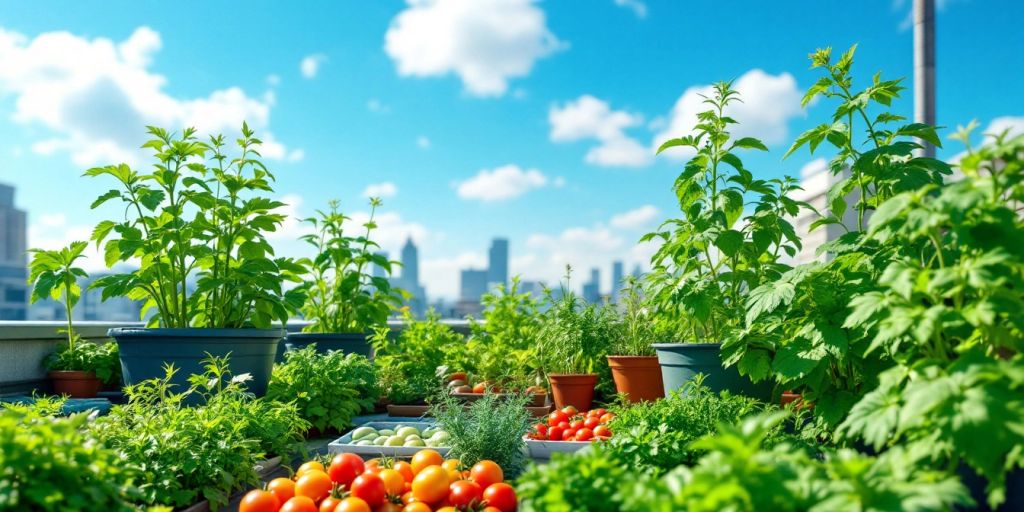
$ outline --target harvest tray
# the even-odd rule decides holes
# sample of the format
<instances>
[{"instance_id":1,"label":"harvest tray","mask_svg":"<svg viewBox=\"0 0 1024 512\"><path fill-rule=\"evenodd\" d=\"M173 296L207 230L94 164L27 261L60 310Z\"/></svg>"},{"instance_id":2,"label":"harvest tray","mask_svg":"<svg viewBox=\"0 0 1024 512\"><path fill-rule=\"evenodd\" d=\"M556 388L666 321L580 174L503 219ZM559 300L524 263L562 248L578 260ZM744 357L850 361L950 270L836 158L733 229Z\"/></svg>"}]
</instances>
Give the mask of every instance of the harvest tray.
<instances>
[{"instance_id":1,"label":"harvest tray","mask_svg":"<svg viewBox=\"0 0 1024 512\"><path fill-rule=\"evenodd\" d=\"M352 444L352 430L341 437L328 444L328 453L352 453L374 457L386 456L391 457L410 457L422 450L429 448L436 451L443 456L451 449L447 447L421 447L361 445ZM411 422L370 422L360 426L365 427L370 427L377 430L384 429L396 429L401 426L414 426L421 429L436 426L431 422L409 421Z\"/></svg>"},{"instance_id":2,"label":"harvest tray","mask_svg":"<svg viewBox=\"0 0 1024 512\"><path fill-rule=\"evenodd\" d=\"M524 437L529 455L532 459L550 459L553 453L574 453L591 445L593 442L533 440L526 436Z\"/></svg>"}]
</instances>

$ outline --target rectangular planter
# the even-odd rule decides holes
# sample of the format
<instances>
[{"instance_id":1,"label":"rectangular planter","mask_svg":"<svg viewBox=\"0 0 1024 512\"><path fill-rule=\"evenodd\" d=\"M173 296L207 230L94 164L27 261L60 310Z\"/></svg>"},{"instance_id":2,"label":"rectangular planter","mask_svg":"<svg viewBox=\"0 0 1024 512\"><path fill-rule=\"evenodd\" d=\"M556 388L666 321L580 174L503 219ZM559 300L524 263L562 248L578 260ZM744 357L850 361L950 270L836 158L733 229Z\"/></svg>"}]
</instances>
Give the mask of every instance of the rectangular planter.
<instances>
[{"instance_id":1,"label":"rectangular planter","mask_svg":"<svg viewBox=\"0 0 1024 512\"><path fill-rule=\"evenodd\" d=\"M422 417L426 415L430 407L426 405L398 405L388 404L387 409L388 415L398 417Z\"/></svg>"},{"instance_id":2,"label":"rectangular planter","mask_svg":"<svg viewBox=\"0 0 1024 512\"><path fill-rule=\"evenodd\" d=\"M411 457L421 450L428 448L426 447L380 446L352 445L352 430L343 436L328 444L328 452L332 454L345 452L358 454L363 456L376 457L386 456L391 457ZM412 421L408 422L370 422L361 426L379 429L385 428L394 429L400 426L410 426L414 424L418 427L430 427L436 425L432 422L423 422ZM431 447L443 456L448 453L449 447Z\"/></svg>"},{"instance_id":3,"label":"rectangular planter","mask_svg":"<svg viewBox=\"0 0 1024 512\"><path fill-rule=\"evenodd\" d=\"M567 453L571 454L583 449L592 444L592 442L560 441L535 440L528 437L524 437L530 458L547 460L555 453Z\"/></svg>"}]
</instances>

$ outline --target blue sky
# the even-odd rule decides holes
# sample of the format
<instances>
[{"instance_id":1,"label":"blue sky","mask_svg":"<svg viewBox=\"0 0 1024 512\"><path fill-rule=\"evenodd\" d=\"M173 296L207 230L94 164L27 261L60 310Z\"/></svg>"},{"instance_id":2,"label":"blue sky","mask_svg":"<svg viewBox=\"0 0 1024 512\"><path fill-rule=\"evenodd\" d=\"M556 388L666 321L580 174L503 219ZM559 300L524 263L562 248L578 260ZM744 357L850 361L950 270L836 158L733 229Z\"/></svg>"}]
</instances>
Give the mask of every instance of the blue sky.
<instances>
[{"instance_id":1,"label":"blue sky","mask_svg":"<svg viewBox=\"0 0 1024 512\"><path fill-rule=\"evenodd\" d=\"M30 213L30 244L47 247L87 236L93 224L114 211L92 212L87 206L110 185L79 177L88 166L124 160L144 165L142 124L155 123L179 130L184 123L232 134L243 117L271 142L265 153L278 178L277 193L301 216L337 197L356 216L364 211L367 187L385 194L380 241L394 253L407 235L421 246L421 270L429 295L453 296L458 288L458 268L483 265L489 240L496 235L511 239L512 271L530 279L553 280L568 261L582 270L601 266L607 290L610 261L643 262L651 249L634 245L640 235L674 213L671 188L680 160L653 156L652 145L685 129L699 88L721 79L737 79L748 100L737 114L747 132L770 141L771 153L749 157L748 166L761 176L796 175L815 158L803 153L781 162L782 153L798 132L828 119L829 105L799 109L799 97L815 78L805 57L817 47L859 45L856 72L863 81L880 69L887 77L912 76L912 31L907 26L910 1L802 2L723 2L650 0L456 0L206 3L186 7L159 2L0 2L0 180L18 187L18 204ZM950 128L976 118L984 126L1024 126L1024 40L1019 29L1024 3L1008 0L940 0L938 23L938 121ZM304 248L293 240L302 227L293 224L274 241L285 254L303 254ZM910 116L913 103L908 95L895 108ZM952 146L939 154L948 157L960 150Z\"/></svg>"}]
</instances>

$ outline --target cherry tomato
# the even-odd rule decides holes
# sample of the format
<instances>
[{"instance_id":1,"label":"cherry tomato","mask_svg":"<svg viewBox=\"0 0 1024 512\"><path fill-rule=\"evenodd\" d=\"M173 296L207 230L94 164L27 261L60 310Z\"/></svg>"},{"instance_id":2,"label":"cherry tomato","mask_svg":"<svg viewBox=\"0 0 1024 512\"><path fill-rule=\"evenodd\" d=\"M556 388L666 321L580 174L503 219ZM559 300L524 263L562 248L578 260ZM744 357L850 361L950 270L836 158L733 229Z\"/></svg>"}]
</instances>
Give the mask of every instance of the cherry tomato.
<instances>
[{"instance_id":1,"label":"cherry tomato","mask_svg":"<svg viewBox=\"0 0 1024 512\"><path fill-rule=\"evenodd\" d=\"M575 415L578 414L578 410L573 406L569 405L561 409L561 412L570 417Z\"/></svg>"},{"instance_id":2,"label":"cherry tomato","mask_svg":"<svg viewBox=\"0 0 1024 512\"><path fill-rule=\"evenodd\" d=\"M415 475L412 466L408 462L402 461L396 461L393 466L393 469L399 472L407 483L411 483Z\"/></svg>"},{"instance_id":3,"label":"cherry tomato","mask_svg":"<svg viewBox=\"0 0 1024 512\"><path fill-rule=\"evenodd\" d=\"M577 441L589 441L595 436L592 430L584 427L577 432L574 438Z\"/></svg>"},{"instance_id":4,"label":"cherry tomato","mask_svg":"<svg viewBox=\"0 0 1024 512\"><path fill-rule=\"evenodd\" d=\"M399 496L403 493L406 482L402 474L395 470L390 468L388 469L382 469L377 476L381 479L384 484L385 491L388 496Z\"/></svg>"},{"instance_id":5,"label":"cherry tomato","mask_svg":"<svg viewBox=\"0 0 1024 512\"><path fill-rule=\"evenodd\" d=\"M316 470L324 472L325 468L321 462L313 460L305 463L300 466L294 475L296 480L300 477L305 473L312 470Z\"/></svg>"},{"instance_id":6,"label":"cherry tomato","mask_svg":"<svg viewBox=\"0 0 1024 512\"><path fill-rule=\"evenodd\" d=\"M450 490L449 499L452 505L458 508L464 508L479 503L482 498L483 488L475 482L470 480L462 480L454 482L450 486Z\"/></svg>"},{"instance_id":7,"label":"cherry tomato","mask_svg":"<svg viewBox=\"0 0 1024 512\"><path fill-rule=\"evenodd\" d=\"M556 441L561 440L564 429L560 427L554 426L549 429L548 434L548 438Z\"/></svg>"},{"instance_id":8,"label":"cherry tomato","mask_svg":"<svg viewBox=\"0 0 1024 512\"><path fill-rule=\"evenodd\" d=\"M432 512L431 507L423 502L414 502L406 505L402 510L402 512Z\"/></svg>"},{"instance_id":9,"label":"cherry tomato","mask_svg":"<svg viewBox=\"0 0 1024 512\"><path fill-rule=\"evenodd\" d=\"M517 498L514 490L510 485L503 483L496 483L487 487L484 491L483 498L489 507L493 507L498 509L502 512L515 512L517 505Z\"/></svg>"},{"instance_id":10,"label":"cherry tomato","mask_svg":"<svg viewBox=\"0 0 1024 512\"><path fill-rule=\"evenodd\" d=\"M605 425L598 425L593 431L595 437L610 437L612 434L611 430Z\"/></svg>"},{"instance_id":11,"label":"cherry tomato","mask_svg":"<svg viewBox=\"0 0 1024 512\"><path fill-rule=\"evenodd\" d=\"M604 415L607 411L607 410L603 408L600 408L589 411L588 415L591 415L599 418Z\"/></svg>"},{"instance_id":12,"label":"cherry tomato","mask_svg":"<svg viewBox=\"0 0 1024 512\"><path fill-rule=\"evenodd\" d=\"M363 459L358 455L350 453L340 453L332 459L327 472L332 481L346 487L347 488L357 476L365 472L365 465Z\"/></svg>"},{"instance_id":13,"label":"cherry tomato","mask_svg":"<svg viewBox=\"0 0 1024 512\"><path fill-rule=\"evenodd\" d=\"M290 499L295 496L295 482L288 478L280 477L270 481L266 489L274 494L275 494L282 504L286 502Z\"/></svg>"},{"instance_id":14,"label":"cherry tomato","mask_svg":"<svg viewBox=\"0 0 1024 512\"><path fill-rule=\"evenodd\" d=\"M318 512L315 502L307 496L295 496L284 503L279 512Z\"/></svg>"},{"instance_id":15,"label":"cherry tomato","mask_svg":"<svg viewBox=\"0 0 1024 512\"><path fill-rule=\"evenodd\" d=\"M330 478L325 472L317 470L310 470L300 476L295 485L295 495L308 497L316 503L328 496L332 490L333 484Z\"/></svg>"},{"instance_id":16,"label":"cherry tomato","mask_svg":"<svg viewBox=\"0 0 1024 512\"><path fill-rule=\"evenodd\" d=\"M556 426L563 422L567 421L569 417L568 415L561 411L556 410L550 413L548 417L548 425L552 426Z\"/></svg>"},{"instance_id":17,"label":"cherry tomato","mask_svg":"<svg viewBox=\"0 0 1024 512\"><path fill-rule=\"evenodd\" d=\"M412 483L412 492L413 496L416 500L428 503L437 503L443 500L448 496L450 483L448 474L444 469L439 466L428 466L417 474Z\"/></svg>"},{"instance_id":18,"label":"cherry tomato","mask_svg":"<svg viewBox=\"0 0 1024 512\"><path fill-rule=\"evenodd\" d=\"M384 504L376 508L373 512L401 512L403 506L398 504L389 502L385 502Z\"/></svg>"},{"instance_id":19,"label":"cherry tomato","mask_svg":"<svg viewBox=\"0 0 1024 512\"><path fill-rule=\"evenodd\" d=\"M536 432L542 436L546 435L548 430L548 426L543 423L539 423L534 426Z\"/></svg>"},{"instance_id":20,"label":"cherry tomato","mask_svg":"<svg viewBox=\"0 0 1024 512\"><path fill-rule=\"evenodd\" d=\"M573 440L577 432L577 431L573 429L569 429L562 432L562 440L565 441Z\"/></svg>"},{"instance_id":21,"label":"cherry tomato","mask_svg":"<svg viewBox=\"0 0 1024 512\"><path fill-rule=\"evenodd\" d=\"M606 413L600 417L600 423L602 424L606 424L610 422L615 417L613 413Z\"/></svg>"},{"instance_id":22,"label":"cherry tomato","mask_svg":"<svg viewBox=\"0 0 1024 512\"><path fill-rule=\"evenodd\" d=\"M450 459L443 461L442 466L445 470L450 471L454 470L457 471L459 470L461 464L460 461L453 459Z\"/></svg>"},{"instance_id":23,"label":"cherry tomato","mask_svg":"<svg viewBox=\"0 0 1024 512\"><path fill-rule=\"evenodd\" d=\"M580 420L576 420L571 422L570 427L575 430L578 430L584 427L584 421Z\"/></svg>"},{"instance_id":24,"label":"cherry tomato","mask_svg":"<svg viewBox=\"0 0 1024 512\"><path fill-rule=\"evenodd\" d=\"M430 466L439 466L444 463L444 458L436 451L429 449L425 449L417 452L413 457L411 461L411 467L414 473L418 474L426 468Z\"/></svg>"},{"instance_id":25,"label":"cherry tomato","mask_svg":"<svg viewBox=\"0 0 1024 512\"><path fill-rule=\"evenodd\" d=\"M563 421L556 425L564 430L571 428L571 423L568 421Z\"/></svg>"},{"instance_id":26,"label":"cherry tomato","mask_svg":"<svg viewBox=\"0 0 1024 512\"><path fill-rule=\"evenodd\" d=\"M334 512L372 512L371 508L367 502L357 497L347 497L340 502L334 510Z\"/></svg>"},{"instance_id":27,"label":"cherry tomato","mask_svg":"<svg viewBox=\"0 0 1024 512\"><path fill-rule=\"evenodd\" d=\"M352 483L351 488L351 495L364 501L371 507L376 507L384 503L386 497L387 491L385 484L381 477L376 474L368 473L364 473L356 478ZM395 477L401 477L396 472Z\"/></svg>"},{"instance_id":28,"label":"cherry tomato","mask_svg":"<svg viewBox=\"0 0 1024 512\"><path fill-rule=\"evenodd\" d=\"M241 501L238 508L239 512L278 512L281 506L281 502L275 494L271 492L262 490L252 490L245 495Z\"/></svg>"},{"instance_id":29,"label":"cherry tomato","mask_svg":"<svg viewBox=\"0 0 1024 512\"><path fill-rule=\"evenodd\" d=\"M337 506L342 502L342 498L338 497L330 496L321 501L319 507L319 512L334 512Z\"/></svg>"},{"instance_id":30,"label":"cherry tomato","mask_svg":"<svg viewBox=\"0 0 1024 512\"><path fill-rule=\"evenodd\" d=\"M503 472L500 466L493 461L483 460L474 465L470 471L470 479L478 484L480 487L485 489L492 484L503 482Z\"/></svg>"},{"instance_id":31,"label":"cherry tomato","mask_svg":"<svg viewBox=\"0 0 1024 512\"><path fill-rule=\"evenodd\" d=\"M600 423L599 418L591 416L585 419L583 423L584 427L592 430L597 427Z\"/></svg>"}]
</instances>

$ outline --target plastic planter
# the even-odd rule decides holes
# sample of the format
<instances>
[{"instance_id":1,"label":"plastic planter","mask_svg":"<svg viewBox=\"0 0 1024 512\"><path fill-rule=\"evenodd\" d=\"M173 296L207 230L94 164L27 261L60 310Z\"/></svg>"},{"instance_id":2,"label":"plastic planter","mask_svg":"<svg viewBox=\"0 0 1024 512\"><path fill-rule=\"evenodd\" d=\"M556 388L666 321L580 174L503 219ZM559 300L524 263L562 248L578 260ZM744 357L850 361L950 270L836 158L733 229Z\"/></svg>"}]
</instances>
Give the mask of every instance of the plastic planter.
<instances>
[{"instance_id":1,"label":"plastic planter","mask_svg":"<svg viewBox=\"0 0 1024 512\"><path fill-rule=\"evenodd\" d=\"M290 349L300 349L315 343L317 352L323 354L335 349L347 354L352 353L358 354L373 360L373 350L368 338L369 333L288 333L285 338L279 345L277 351L276 361L281 363L284 359L284 353Z\"/></svg>"},{"instance_id":2,"label":"plastic planter","mask_svg":"<svg viewBox=\"0 0 1024 512\"><path fill-rule=\"evenodd\" d=\"M703 384L715 392L726 390L734 394L738 394L766 401L771 397L771 386L769 380L755 384L745 377L741 376L735 367L723 368L719 343L668 343L653 345L656 350L662 374L665 395L680 389L699 374L705 374Z\"/></svg>"},{"instance_id":3,"label":"plastic planter","mask_svg":"<svg viewBox=\"0 0 1024 512\"><path fill-rule=\"evenodd\" d=\"M252 378L247 384L249 390L258 396L265 394L270 377L278 344L285 334L284 329L178 329L150 328L113 328L107 332L118 344L124 382L129 385L153 378L163 378L165 374L164 365L173 364L178 370L171 382L177 385L176 390L182 391L188 388L188 376L203 372L202 361L210 355L220 357L229 356L229 369L233 375L249 374Z\"/></svg>"}]
</instances>

